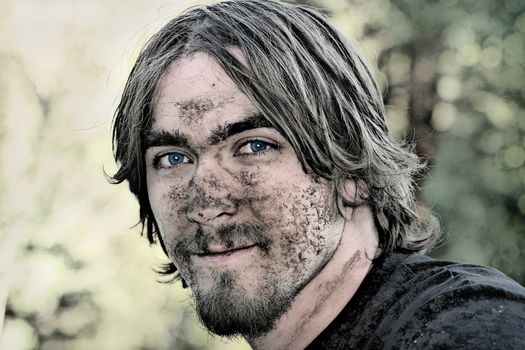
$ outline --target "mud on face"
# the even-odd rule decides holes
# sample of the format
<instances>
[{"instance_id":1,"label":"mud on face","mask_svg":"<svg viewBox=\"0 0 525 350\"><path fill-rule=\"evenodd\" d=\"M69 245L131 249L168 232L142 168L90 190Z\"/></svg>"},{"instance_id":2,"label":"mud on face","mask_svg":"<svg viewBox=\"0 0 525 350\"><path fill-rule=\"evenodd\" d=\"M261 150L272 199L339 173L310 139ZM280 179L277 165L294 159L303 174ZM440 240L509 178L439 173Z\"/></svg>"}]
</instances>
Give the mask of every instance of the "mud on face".
<instances>
[{"instance_id":1,"label":"mud on face","mask_svg":"<svg viewBox=\"0 0 525 350\"><path fill-rule=\"evenodd\" d=\"M216 329L213 324L217 314L226 315L219 321L231 325L225 330L233 334L247 332L254 329L269 329L297 294L328 262L336 249L342 234L344 221L335 208L332 183L311 173L305 173L293 148L281 134L266 123L252 125L231 135L214 139L214 130L228 130L228 125L244 123L251 117L261 115L254 104L235 85L223 70L206 55L196 54L190 59L182 59L171 67L160 88L158 104L154 111L153 129L183 136L187 142L148 150L146 157L164 156L168 152L177 152L177 159L185 162L169 164L163 169L147 168L147 178L150 203L168 254L193 292L200 315L208 315L204 322L211 329ZM212 243L220 247L251 247L242 255L223 264L210 263L205 253ZM257 322L264 320L265 324L250 324L247 329L234 328L252 318ZM254 312L263 316L255 317Z\"/></svg>"}]
</instances>

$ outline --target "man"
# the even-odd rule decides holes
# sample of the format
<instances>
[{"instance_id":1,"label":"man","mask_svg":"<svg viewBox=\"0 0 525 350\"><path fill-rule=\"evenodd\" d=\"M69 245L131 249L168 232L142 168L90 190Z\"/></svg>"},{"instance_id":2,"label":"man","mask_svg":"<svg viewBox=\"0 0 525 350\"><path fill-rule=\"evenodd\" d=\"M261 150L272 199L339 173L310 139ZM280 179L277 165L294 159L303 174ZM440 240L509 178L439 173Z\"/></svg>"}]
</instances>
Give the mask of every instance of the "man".
<instances>
[{"instance_id":1,"label":"man","mask_svg":"<svg viewBox=\"0 0 525 350\"><path fill-rule=\"evenodd\" d=\"M118 183L127 180L140 205L140 218L149 241L159 243L173 263L165 266L163 272L179 279L192 290L198 315L208 330L223 336L243 335L255 349L347 349L510 348L525 347L525 292L521 286L493 269L436 261L417 253L427 250L439 236L429 222L418 217L413 197L413 176L422 168L416 156L399 145L387 133L381 94L361 55L317 12L309 8L272 1L240 0L193 8L168 23L150 40L133 67L116 114L114 129L115 157L121 166L113 179Z\"/></svg>"}]
</instances>

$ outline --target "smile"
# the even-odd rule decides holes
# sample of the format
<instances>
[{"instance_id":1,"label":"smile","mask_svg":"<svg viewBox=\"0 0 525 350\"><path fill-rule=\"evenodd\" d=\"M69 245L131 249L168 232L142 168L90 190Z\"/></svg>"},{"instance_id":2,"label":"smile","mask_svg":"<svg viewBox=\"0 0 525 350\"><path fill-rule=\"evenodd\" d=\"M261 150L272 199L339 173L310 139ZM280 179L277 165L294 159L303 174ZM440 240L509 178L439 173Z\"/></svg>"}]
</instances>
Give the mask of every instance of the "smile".
<instances>
[{"instance_id":1,"label":"smile","mask_svg":"<svg viewBox=\"0 0 525 350\"><path fill-rule=\"evenodd\" d=\"M197 254L193 255L193 259L199 264L208 265L218 266L225 265L230 265L238 262L251 254L255 252L256 245L252 245L250 246L242 247L221 251L212 252L203 254Z\"/></svg>"}]
</instances>

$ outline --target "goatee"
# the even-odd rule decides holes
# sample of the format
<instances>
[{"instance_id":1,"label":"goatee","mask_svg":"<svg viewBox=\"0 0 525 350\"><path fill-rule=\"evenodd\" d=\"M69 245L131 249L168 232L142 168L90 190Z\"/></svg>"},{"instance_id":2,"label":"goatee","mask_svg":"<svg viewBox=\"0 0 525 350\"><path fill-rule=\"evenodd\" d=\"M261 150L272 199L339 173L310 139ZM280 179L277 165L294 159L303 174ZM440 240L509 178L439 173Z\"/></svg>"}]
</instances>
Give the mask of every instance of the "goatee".
<instances>
[{"instance_id":1,"label":"goatee","mask_svg":"<svg viewBox=\"0 0 525 350\"><path fill-rule=\"evenodd\" d=\"M191 285L195 300L195 305L198 317L206 328L211 332L221 336L233 337L237 336L256 337L263 335L272 329L277 319L287 310L298 291L294 290L285 290L278 282L279 278L270 274L263 274L259 280L257 289L250 291L246 290L236 271L228 270L215 272L211 277L215 284L212 288L204 291L199 288L198 284L192 283ZM262 227L249 224L234 224L223 226L217 230L217 236L225 246L230 247L237 245L241 242L255 244L262 254L268 254L272 242L266 235ZM192 242L185 242L184 248L197 246L200 251L206 252L212 238L199 229Z\"/></svg>"}]
</instances>

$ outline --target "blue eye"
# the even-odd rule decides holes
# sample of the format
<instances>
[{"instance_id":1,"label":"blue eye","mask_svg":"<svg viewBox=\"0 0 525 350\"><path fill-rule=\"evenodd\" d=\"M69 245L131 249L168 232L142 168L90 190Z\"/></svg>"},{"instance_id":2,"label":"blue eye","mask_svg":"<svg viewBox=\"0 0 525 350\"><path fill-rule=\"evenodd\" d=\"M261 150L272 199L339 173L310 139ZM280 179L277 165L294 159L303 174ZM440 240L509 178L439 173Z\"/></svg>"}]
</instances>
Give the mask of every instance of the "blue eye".
<instances>
[{"instance_id":1,"label":"blue eye","mask_svg":"<svg viewBox=\"0 0 525 350\"><path fill-rule=\"evenodd\" d=\"M170 153L167 155L167 159L170 165L174 166L183 163L184 159L185 156L183 154L172 152L174 153Z\"/></svg>"},{"instance_id":2,"label":"blue eye","mask_svg":"<svg viewBox=\"0 0 525 350\"><path fill-rule=\"evenodd\" d=\"M163 168L170 168L179 166L185 163L191 163L191 160L185 155L181 153L177 152L170 152L157 156L154 160L154 164L153 162L154 167L158 169Z\"/></svg>"},{"instance_id":3,"label":"blue eye","mask_svg":"<svg viewBox=\"0 0 525 350\"><path fill-rule=\"evenodd\" d=\"M255 141L250 142L250 148L253 153L259 153L265 151L266 151L269 146L269 145L267 142L259 140L255 140Z\"/></svg>"},{"instance_id":4,"label":"blue eye","mask_svg":"<svg viewBox=\"0 0 525 350\"><path fill-rule=\"evenodd\" d=\"M256 140L251 140L244 143L240 147L236 153L236 155L248 155L246 156L260 155L270 150L279 148L279 146L275 144L266 141L260 140L254 139Z\"/></svg>"},{"instance_id":5,"label":"blue eye","mask_svg":"<svg viewBox=\"0 0 525 350\"><path fill-rule=\"evenodd\" d=\"M241 145L236 154L237 155L244 155L248 156L261 155L266 152L274 149L278 149L279 147L278 145L265 141L256 139L248 141Z\"/></svg>"}]
</instances>

